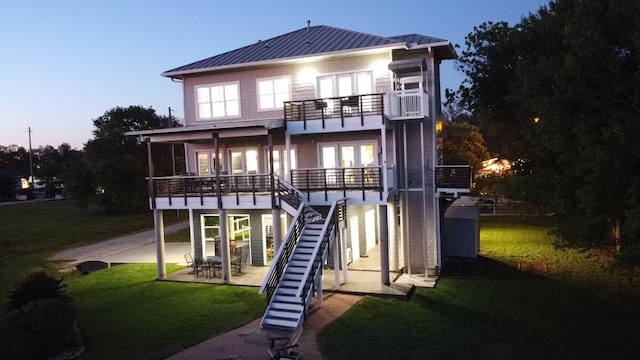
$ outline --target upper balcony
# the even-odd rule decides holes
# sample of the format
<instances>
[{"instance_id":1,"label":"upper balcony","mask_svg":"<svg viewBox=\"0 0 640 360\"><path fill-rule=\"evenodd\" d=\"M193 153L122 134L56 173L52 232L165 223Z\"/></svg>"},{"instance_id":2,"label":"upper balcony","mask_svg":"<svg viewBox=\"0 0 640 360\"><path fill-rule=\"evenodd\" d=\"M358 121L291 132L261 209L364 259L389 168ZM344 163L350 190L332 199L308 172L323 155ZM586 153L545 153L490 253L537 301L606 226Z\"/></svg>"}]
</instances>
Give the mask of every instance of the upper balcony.
<instances>
[{"instance_id":1,"label":"upper balcony","mask_svg":"<svg viewBox=\"0 0 640 360\"><path fill-rule=\"evenodd\" d=\"M327 132L378 129L385 127L385 120L403 120L423 118L429 116L429 98L427 93L420 89L410 90L398 90L383 94L373 94L291 101L284 102L284 116L288 132L292 134Z\"/></svg>"},{"instance_id":2,"label":"upper balcony","mask_svg":"<svg viewBox=\"0 0 640 360\"><path fill-rule=\"evenodd\" d=\"M436 167L435 171L436 181L436 190L437 196L442 197L456 198L463 194L470 192L472 185L472 168L468 165L441 165Z\"/></svg>"},{"instance_id":3,"label":"upper balcony","mask_svg":"<svg viewBox=\"0 0 640 360\"><path fill-rule=\"evenodd\" d=\"M429 116L429 100L428 95L423 89L413 89L409 90L398 90L390 92L385 95L385 113L390 120L404 120L425 118Z\"/></svg>"}]
</instances>

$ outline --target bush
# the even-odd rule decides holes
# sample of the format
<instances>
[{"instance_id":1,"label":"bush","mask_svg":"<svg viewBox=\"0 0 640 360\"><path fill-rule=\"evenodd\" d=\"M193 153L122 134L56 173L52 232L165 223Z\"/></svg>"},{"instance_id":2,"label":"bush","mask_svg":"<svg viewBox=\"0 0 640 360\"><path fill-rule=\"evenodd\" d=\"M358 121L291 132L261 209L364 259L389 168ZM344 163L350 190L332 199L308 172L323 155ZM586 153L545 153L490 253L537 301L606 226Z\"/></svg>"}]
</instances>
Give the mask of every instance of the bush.
<instances>
[{"instance_id":1,"label":"bush","mask_svg":"<svg viewBox=\"0 0 640 360\"><path fill-rule=\"evenodd\" d=\"M48 275L42 271L31 273L27 279L16 285L15 289L6 294L9 300L8 305L8 311L15 310L34 301L47 299L58 298L64 300L71 300L68 296L64 294L64 288L67 284L61 284L63 279L56 279Z\"/></svg>"},{"instance_id":2,"label":"bush","mask_svg":"<svg viewBox=\"0 0 640 360\"><path fill-rule=\"evenodd\" d=\"M72 303L66 299L54 298L43 300L36 300L16 310L9 311L0 322L0 359L45 359L60 354L65 351L80 346L79 336L75 324L76 311Z\"/></svg>"}]
</instances>

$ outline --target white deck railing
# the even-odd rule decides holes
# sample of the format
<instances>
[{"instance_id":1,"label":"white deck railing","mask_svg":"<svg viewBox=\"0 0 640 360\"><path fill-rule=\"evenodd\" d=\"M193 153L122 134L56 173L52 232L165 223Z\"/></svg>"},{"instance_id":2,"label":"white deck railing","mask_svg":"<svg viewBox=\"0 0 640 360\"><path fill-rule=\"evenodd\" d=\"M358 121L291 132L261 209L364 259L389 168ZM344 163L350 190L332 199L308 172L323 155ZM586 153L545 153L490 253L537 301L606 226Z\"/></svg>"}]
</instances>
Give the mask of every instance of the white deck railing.
<instances>
[{"instance_id":1,"label":"white deck railing","mask_svg":"<svg viewBox=\"0 0 640 360\"><path fill-rule=\"evenodd\" d=\"M428 94L421 89L416 89L414 90L398 90L390 92L386 94L385 111L389 119L394 120L411 119L429 116L428 99Z\"/></svg>"}]
</instances>

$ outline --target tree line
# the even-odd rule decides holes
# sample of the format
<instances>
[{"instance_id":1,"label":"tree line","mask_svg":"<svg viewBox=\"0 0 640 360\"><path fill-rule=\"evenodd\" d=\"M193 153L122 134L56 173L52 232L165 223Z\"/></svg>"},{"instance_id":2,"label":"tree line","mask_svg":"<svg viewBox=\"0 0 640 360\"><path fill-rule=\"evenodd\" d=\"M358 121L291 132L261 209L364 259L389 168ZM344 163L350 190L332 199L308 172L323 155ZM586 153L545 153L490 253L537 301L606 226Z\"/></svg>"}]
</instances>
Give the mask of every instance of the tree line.
<instances>
[{"instance_id":1,"label":"tree line","mask_svg":"<svg viewBox=\"0 0 640 360\"><path fill-rule=\"evenodd\" d=\"M513 26L503 22L487 22L478 26L466 37L464 47L458 60L458 67L466 76L466 80L458 90L446 92L448 101L468 113L480 130L492 155L521 161L520 172L503 180L503 190L509 197L537 204L553 214L557 221L556 232L561 244L579 246L601 245L611 242L623 256L640 260L640 107L640 2L633 0L556 0L523 18Z\"/></svg>"},{"instance_id":2,"label":"tree line","mask_svg":"<svg viewBox=\"0 0 640 360\"><path fill-rule=\"evenodd\" d=\"M140 138L124 135L129 131L164 128L180 126L180 122L176 119L156 114L155 109L136 106L112 108L94 120L93 138L88 141L81 150L72 149L66 142L55 148L49 145L32 150L33 177L43 182L45 196L52 197L56 192L63 193L81 206L86 207L94 206L100 210L111 213L125 213L148 210L148 196L145 178L148 174L147 146ZM0 201L12 200L16 193L33 197L32 189L20 189L20 184L15 181L21 177L28 177L31 173L29 151L16 145L0 146ZM152 155L156 175L172 175L175 160L177 169L184 169L184 149L180 145L172 149L170 144L153 144ZM176 160L172 159L172 152L176 154Z\"/></svg>"}]
</instances>

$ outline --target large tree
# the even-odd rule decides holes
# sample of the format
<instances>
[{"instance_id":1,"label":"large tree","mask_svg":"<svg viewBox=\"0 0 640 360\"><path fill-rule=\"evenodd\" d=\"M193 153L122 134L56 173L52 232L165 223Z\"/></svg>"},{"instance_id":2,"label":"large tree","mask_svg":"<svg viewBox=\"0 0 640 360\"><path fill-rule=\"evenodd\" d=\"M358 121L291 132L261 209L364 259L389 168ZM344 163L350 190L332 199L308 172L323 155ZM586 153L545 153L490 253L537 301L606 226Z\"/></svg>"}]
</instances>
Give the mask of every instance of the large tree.
<instances>
[{"instance_id":1,"label":"large tree","mask_svg":"<svg viewBox=\"0 0 640 360\"><path fill-rule=\"evenodd\" d=\"M467 36L466 49L461 53L460 68L468 75L468 82L462 86L460 93L473 113L481 119L480 124L490 149L502 151L505 156L526 160L527 189L530 196L558 214L558 232L567 243L599 243L609 238L614 240L619 249L624 245L634 249L638 244L638 234L628 230L639 228L633 215L640 207L640 100L640 2L633 0L556 0L511 27L504 23L481 25Z\"/></svg>"},{"instance_id":2,"label":"large tree","mask_svg":"<svg viewBox=\"0 0 640 360\"><path fill-rule=\"evenodd\" d=\"M139 138L125 135L128 131L163 128L181 125L173 118L170 123L168 117L157 115L154 109L137 106L130 106L126 108L118 107L108 110L101 116L93 120L95 128L93 132L95 138L88 141L85 147L85 162L74 171L85 180L76 184L74 196L83 204L88 204L95 198L104 211L123 213L142 210L148 207L148 198L147 185L145 178L148 174L147 147ZM168 145L154 145L153 152L156 175L171 175L171 152Z\"/></svg>"}]
</instances>

